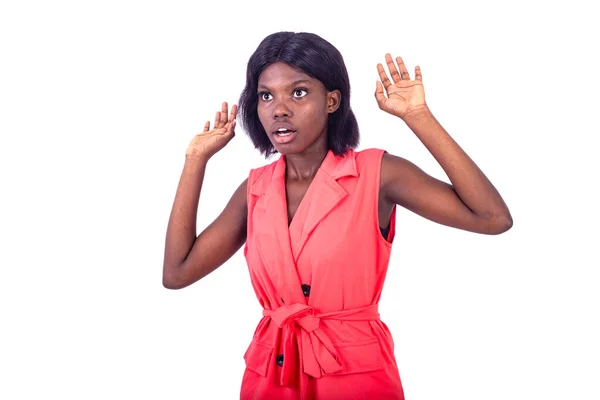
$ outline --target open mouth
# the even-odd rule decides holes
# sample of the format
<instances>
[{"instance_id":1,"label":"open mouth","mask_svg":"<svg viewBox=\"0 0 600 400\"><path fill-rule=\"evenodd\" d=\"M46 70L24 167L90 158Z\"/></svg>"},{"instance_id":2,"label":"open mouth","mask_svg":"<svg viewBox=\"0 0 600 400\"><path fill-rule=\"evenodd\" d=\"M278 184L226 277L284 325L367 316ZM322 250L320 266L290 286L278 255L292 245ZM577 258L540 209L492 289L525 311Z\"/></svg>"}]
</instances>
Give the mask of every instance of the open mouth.
<instances>
[{"instance_id":1,"label":"open mouth","mask_svg":"<svg viewBox=\"0 0 600 400\"><path fill-rule=\"evenodd\" d=\"M283 128L280 129L274 132L275 135L282 137L284 137L292 135L296 131Z\"/></svg>"},{"instance_id":2,"label":"open mouth","mask_svg":"<svg viewBox=\"0 0 600 400\"><path fill-rule=\"evenodd\" d=\"M273 132L274 141L280 144L284 144L290 142L296 135L296 131L291 129L283 128L279 128L279 129Z\"/></svg>"}]
</instances>

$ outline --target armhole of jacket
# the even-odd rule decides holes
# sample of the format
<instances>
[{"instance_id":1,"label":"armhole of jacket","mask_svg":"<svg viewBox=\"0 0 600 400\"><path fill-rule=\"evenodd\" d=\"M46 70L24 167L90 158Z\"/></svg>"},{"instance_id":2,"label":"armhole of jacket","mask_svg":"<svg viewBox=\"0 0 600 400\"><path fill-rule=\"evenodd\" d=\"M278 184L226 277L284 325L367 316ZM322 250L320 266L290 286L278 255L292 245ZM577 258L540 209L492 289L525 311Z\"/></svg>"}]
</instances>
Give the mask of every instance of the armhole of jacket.
<instances>
[{"instance_id":1,"label":"armhole of jacket","mask_svg":"<svg viewBox=\"0 0 600 400\"><path fill-rule=\"evenodd\" d=\"M393 243L395 235L396 209L397 206L394 203L389 222L389 229L387 238L384 238L381 232L379 222L379 199L381 183L381 173L383 165L383 155L388 152L385 150L377 149L379 150L373 160L375 175L375 189L374 222L375 228L378 239L388 247L391 247Z\"/></svg>"}]
</instances>

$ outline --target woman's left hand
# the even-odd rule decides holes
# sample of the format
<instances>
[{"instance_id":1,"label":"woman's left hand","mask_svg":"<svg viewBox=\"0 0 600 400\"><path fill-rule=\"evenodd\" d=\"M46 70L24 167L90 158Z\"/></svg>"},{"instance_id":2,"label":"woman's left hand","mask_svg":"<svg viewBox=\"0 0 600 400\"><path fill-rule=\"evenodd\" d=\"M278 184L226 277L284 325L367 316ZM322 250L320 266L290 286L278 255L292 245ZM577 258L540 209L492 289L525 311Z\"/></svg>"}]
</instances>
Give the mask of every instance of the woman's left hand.
<instances>
[{"instance_id":1,"label":"woman's left hand","mask_svg":"<svg viewBox=\"0 0 600 400\"><path fill-rule=\"evenodd\" d=\"M415 67L415 79L411 80L409 74L401 57L396 57L397 68L389 53L385 55L386 62L391 75L391 82L382 64L378 64L377 67L381 82L377 81L375 95L379 108L391 114L399 117L403 119L412 113L427 110L421 72L419 65Z\"/></svg>"}]
</instances>

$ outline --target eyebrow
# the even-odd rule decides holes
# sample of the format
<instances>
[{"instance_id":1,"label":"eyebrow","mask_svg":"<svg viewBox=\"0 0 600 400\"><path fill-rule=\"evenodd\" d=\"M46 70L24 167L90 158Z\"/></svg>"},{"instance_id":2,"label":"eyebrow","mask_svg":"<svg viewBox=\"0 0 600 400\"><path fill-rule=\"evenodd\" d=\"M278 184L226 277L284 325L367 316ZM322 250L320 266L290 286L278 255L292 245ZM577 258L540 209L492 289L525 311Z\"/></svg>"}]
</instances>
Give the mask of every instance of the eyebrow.
<instances>
[{"instance_id":1,"label":"eyebrow","mask_svg":"<svg viewBox=\"0 0 600 400\"><path fill-rule=\"evenodd\" d=\"M296 86L302 84L309 84L309 86L312 82L308 80L304 79L300 80L297 80L291 83L289 86ZM258 89L264 89L269 90L269 87L263 84L259 84L261 85L258 85Z\"/></svg>"}]
</instances>

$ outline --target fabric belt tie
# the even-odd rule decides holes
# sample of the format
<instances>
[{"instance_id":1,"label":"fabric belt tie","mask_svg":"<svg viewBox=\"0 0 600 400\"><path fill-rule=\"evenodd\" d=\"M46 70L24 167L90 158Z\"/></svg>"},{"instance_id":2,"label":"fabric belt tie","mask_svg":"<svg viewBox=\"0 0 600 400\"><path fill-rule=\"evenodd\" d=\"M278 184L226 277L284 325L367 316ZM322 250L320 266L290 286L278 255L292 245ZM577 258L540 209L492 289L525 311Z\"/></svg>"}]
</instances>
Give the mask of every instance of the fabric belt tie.
<instances>
[{"instance_id":1,"label":"fabric belt tie","mask_svg":"<svg viewBox=\"0 0 600 400\"><path fill-rule=\"evenodd\" d=\"M299 364L304 373L318 379L324 374L329 374L341 371L342 366L335 348L330 339L319 327L320 319L351 321L368 320L379 320L378 304L368 306L360 308L324 313L315 315L313 308L305 304L296 303L282 306L274 310L263 310L263 316L270 317L275 324L282 329L282 340L284 360L282 373L280 377L280 385L289 386L299 374ZM296 355L300 355L300 360L296 360Z\"/></svg>"}]
</instances>

